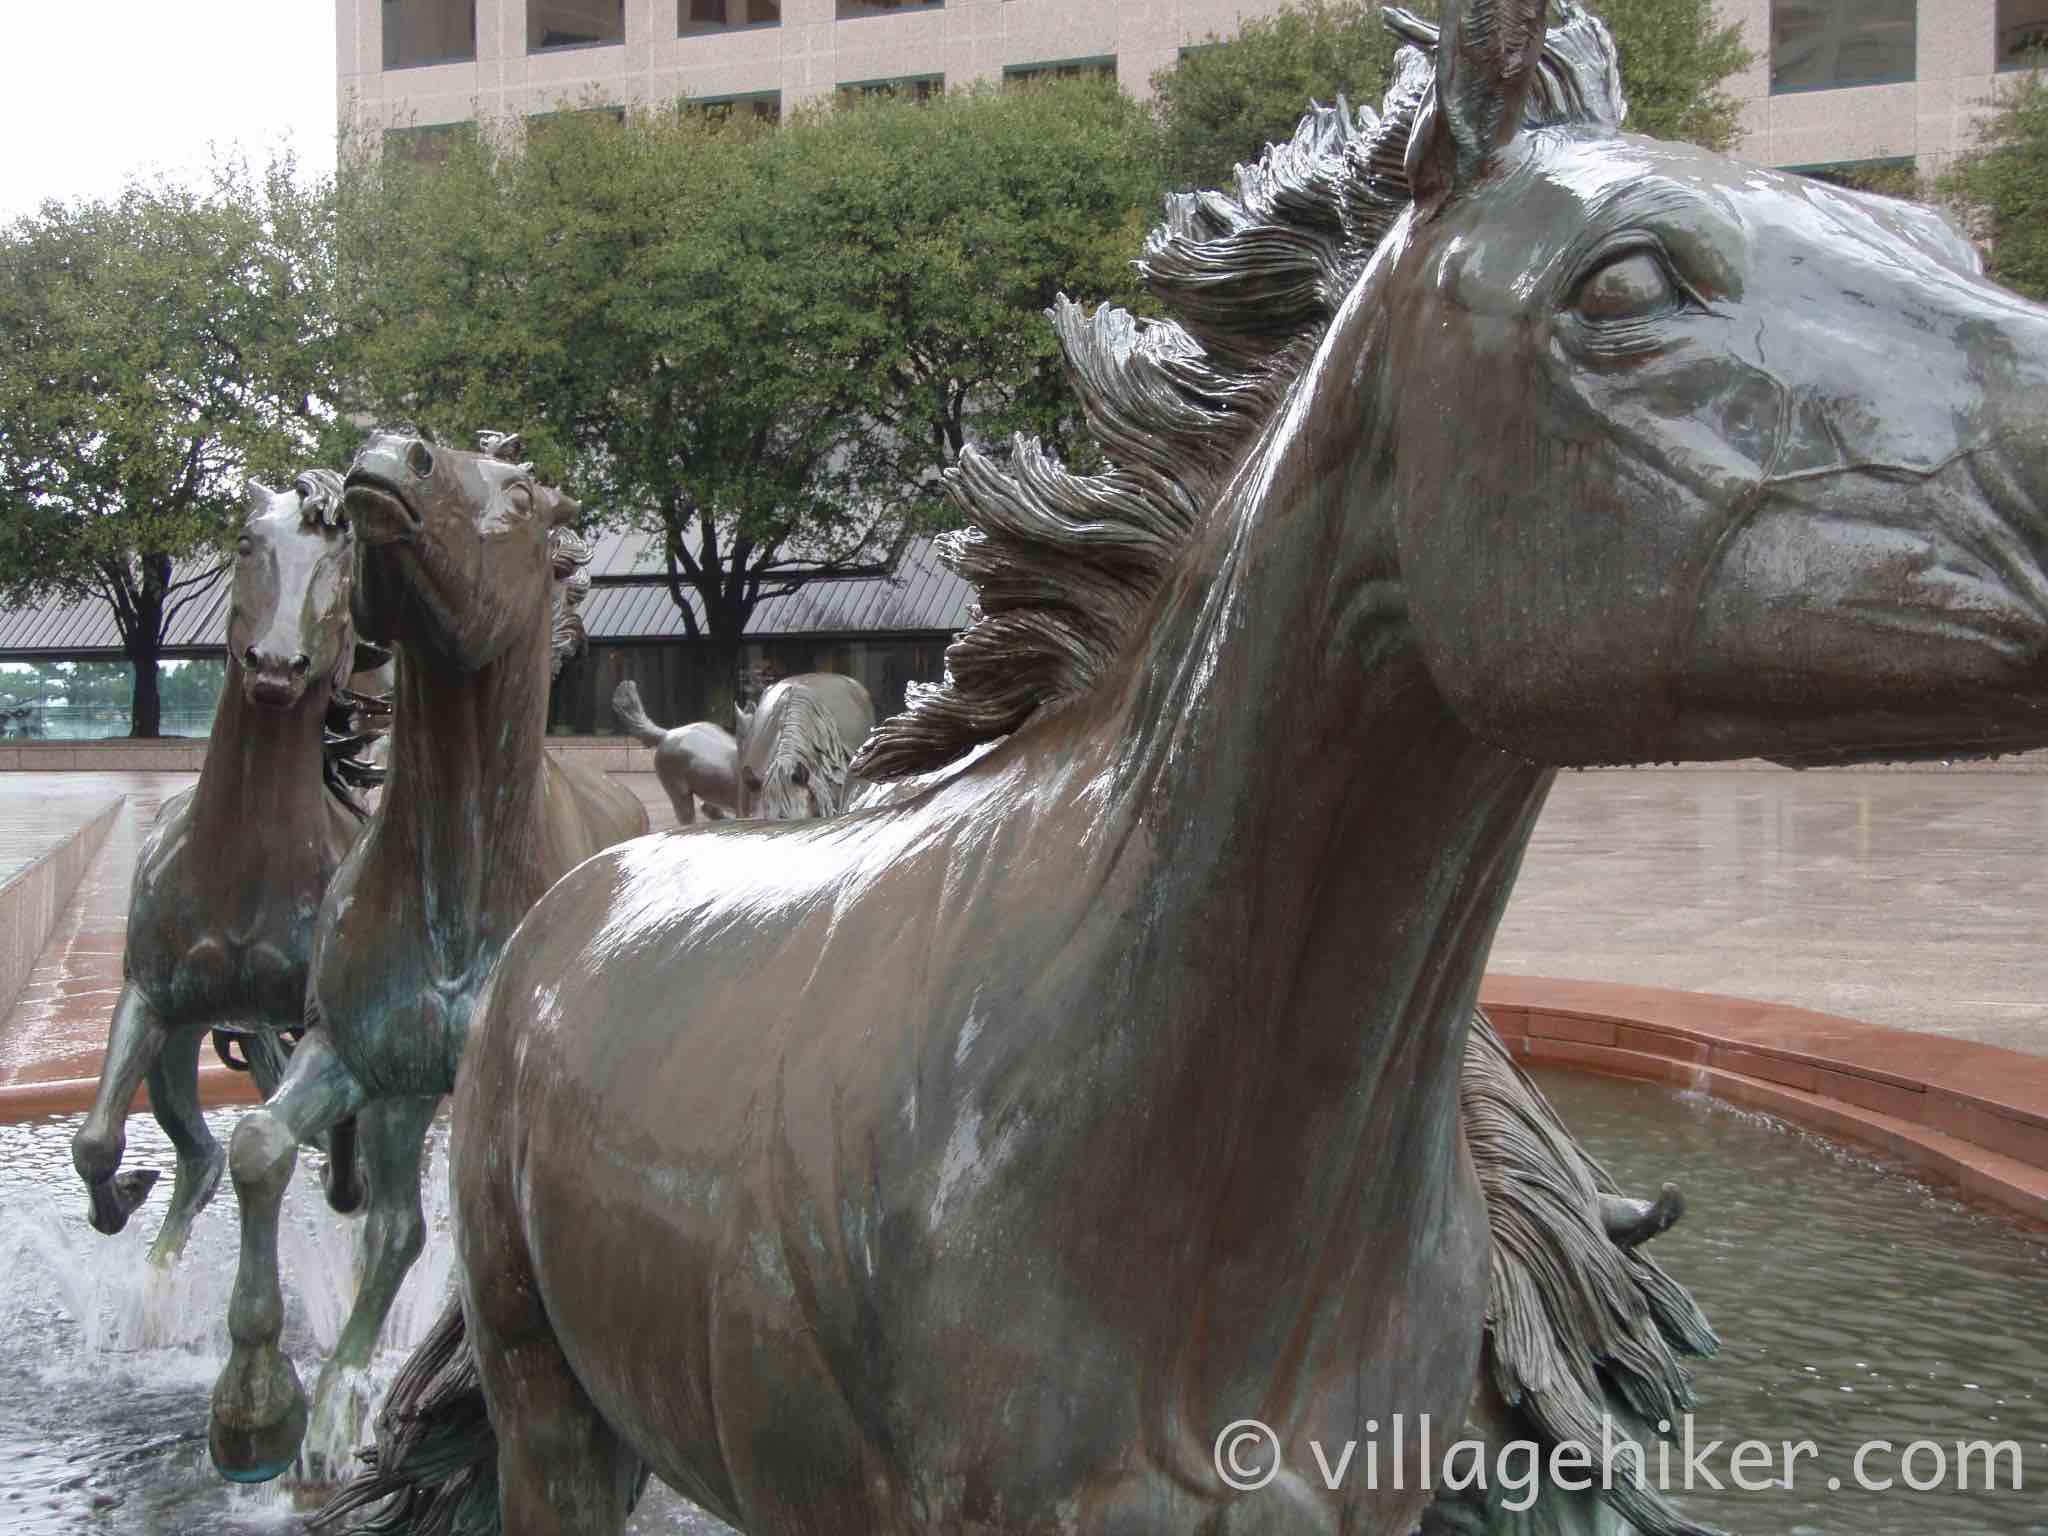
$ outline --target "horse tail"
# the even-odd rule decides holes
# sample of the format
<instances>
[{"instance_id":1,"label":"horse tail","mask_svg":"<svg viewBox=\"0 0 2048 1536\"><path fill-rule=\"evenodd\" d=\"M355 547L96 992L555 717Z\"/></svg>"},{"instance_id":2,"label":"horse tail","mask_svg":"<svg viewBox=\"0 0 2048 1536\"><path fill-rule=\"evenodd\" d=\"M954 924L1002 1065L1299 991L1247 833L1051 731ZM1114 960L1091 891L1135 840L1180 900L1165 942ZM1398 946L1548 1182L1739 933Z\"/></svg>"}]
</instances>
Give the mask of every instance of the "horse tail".
<instances>
[{"instance_id":1,"label":"horse tail","mask_svg":"<svg viewBox=\"0 0 2048 1536\"><path fill-rule=\"evenodd\" d=\"M635 681L627 680L620 683L614 693L612 703L614 714L630 734L649 746L659 746L668 733L648 717L641 702Z\"/></svg>"},{"instance_id":2,"label":"horse tail","mask_svg":"<svg viewBox=\"0 0 2048 1536\"><path fill-rule=\"evenodd\" d=\"M397 1376L378 1418L376 1444L364 1451L366 1467L307 1522L312 1531L335 1531L353 1513L381 1504L363 1523L349 1528L359 1536L497 1536L502 1529L498 1479L498 1441L487 1412L476 1351L468 1336L466 1318L457 1297Z\"/></svg>"}]
</instances>

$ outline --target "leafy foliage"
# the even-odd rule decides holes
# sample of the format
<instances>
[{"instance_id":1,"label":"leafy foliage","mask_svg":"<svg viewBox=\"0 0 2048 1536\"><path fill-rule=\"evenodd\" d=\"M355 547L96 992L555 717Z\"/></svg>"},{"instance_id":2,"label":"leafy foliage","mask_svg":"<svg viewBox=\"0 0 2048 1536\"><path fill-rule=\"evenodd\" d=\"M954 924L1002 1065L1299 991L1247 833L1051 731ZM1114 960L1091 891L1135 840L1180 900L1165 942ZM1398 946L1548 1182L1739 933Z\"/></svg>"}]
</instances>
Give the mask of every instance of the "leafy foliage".
<instances>
[{"instance_id":1,"label":"leafy foliage","mask_svg":"<svg viewBox=\"0 0 2048 1536\"><path fill-rule=\"evenodd\" d=\"M2037 301L2048 301L2048 59L2043 66L2001 79L1990 104L1992 112L1979 124L1975 148L1958 158L1938 180L1940 195L1960 206L1988 246L1987 270L1997 280Z\"/></svg>"},{"instance_id":2,"label":"leafy foliage","mask_svg":"<svg viewBox=\"0 0 2048 1536\"><path fill-rule=\"evenodd\" d=\"M0 602L24 604L55 594L110 603L135 671L133 735L157 734L156 666L166 625L241 523L246 476L282 479L347 435L325 403L332 398L328 328L332 283L325 191L300 186L289 158L260 169L223 161L203 189L133 183L111 202L50 203L0 230Z\"/></svg>"},{"instance_id":3,"label":"leafy foliage","mask_svg":"<svg viewBox=\"0 0 2048 1536\"><path fill-rule=\"evenodd\" d=\"M1169 182L1179 188L1227 186L1233 165L1254 159L1266 143L1286 140L1310 100L1379 103L1396 46L1381 20L1378 0L1300 0L1268 16L1246 19L1233 40L1210 39L1152 78ZM1710 0L1595 0L1593 8L1611 28L1619 48L1631 131L1726 150L1739 136L1739 103L1720 87L1754 61L1737 24L1722 25ZM1423 16L1436 14L1433 0L1409 6Z\"/></svg>"},{"instance_id":4,"label":"leafy foliage","mask_svg":"<svg viewBox=\"0 0 2048 1536\"><path fill-rule=\"evenodd\" d=\"M1018 428L1061 437L1068 405L1043 309L1059 289L1121 293L1158 185L1154 143L1145 111L1099 82L1060 82L1024 90L954 92L926 103L888 98L799 112L779 128L688 108L562 114L520 131L507 123L448 145L440 164L356 155L339 198L348 352L369 409L455 435L486 425L522 426L542 471L566 476L598 514L660 532L668 554L672 594L686 622L733 650L755 602L807 580L876 563L908 529L939 516L935 477L968 440L997 444Z\"/></svg>"}]
</instances>

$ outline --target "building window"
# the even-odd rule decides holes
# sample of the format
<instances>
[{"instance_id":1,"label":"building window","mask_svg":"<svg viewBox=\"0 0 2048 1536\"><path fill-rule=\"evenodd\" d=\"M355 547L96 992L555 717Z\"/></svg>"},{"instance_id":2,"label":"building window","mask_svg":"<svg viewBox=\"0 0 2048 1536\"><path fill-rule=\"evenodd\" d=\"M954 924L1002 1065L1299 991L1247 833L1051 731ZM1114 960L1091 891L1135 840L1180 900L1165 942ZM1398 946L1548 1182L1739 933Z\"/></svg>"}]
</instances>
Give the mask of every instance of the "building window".
<instances>
[{"instance_id":1,"label":"building window","mask_svg":"<svg viewBox=\"0 0 2048 1536\"><path fill-rule=\"evenodd\" d=\"M687 100L682 105L702 112L707 116L725 119L740 115L771 123L779 121L781 116L781 93L776 91L721 97Z\"/></svg>"},{"instance_id":2,"label":"building window","mask_svg":"<svg viewBox=\"0 0 2048 1536\"><path fill-rule=\"evenodd\" d=\"M899 96L905 96L923 103L944 90L944 75L930 75L859 82L844 82L838 88L841 99L860 100Z\"/></svg>"},{"instance_id":3,"label":"building window","mask_svg":"<svg viewBox=\"0 0 2048 1536\"><path fill-rule=\"evenodd\" d=\"M2048 0L1999 0L1997 12L1997 68L2001 70L2048 68Z\"/></svg>"},{"instance_id":4,"label":"building window","mask_svg":"<svg viewBox=\"0 0 2048 1536\"><path fill-rule=\"evenodd\" d=\"M527 11L527 40L529 53L558 49L621 44L624 40L624 0L529 0Z\"/></svg>"},{"instance_id":5,"label":"building window","mask_svg":"<svg viewBox=\"0 0 2048 1536\"><path fill-rule=\"evenodd\" d=\"M836 0L836 20L844 20L889 15L911 11L943 8L943 0Z\"/></svg>"},{"instance_id":6,"label":"building window","mask_svg":"<svg viewBox=\"0 0 2048 1536\"><path fill-rule=\"evenodd\" d=\"M1097 57L1086 59L1008 66L1004 70L1004 84L1039 82L1057 79L1096 78L1114 82L1117 78L1116 60L1112 57Z\"/></svg>"},{"instance_id":7,"label":"building window","mask_svg":"<svg viewBox=\"0 0 2048 1536\"><path fill-rule=\"evenodd\" d=\"M388 129L382 134L381 147L384 160L417 164L443 164L458 144L472 138L477 130L473 121Z\"/></svg>"},{"instance_id":8,"label":"building window","mask_svg":"<svg viewBox=\"0 0 2048 1536\"><path fill-rule=\"evenodd\" d=\"M1915 78L1916 0L1772 0L1771 90L1776 93L1903 81Z\"/></svg>"},{"instance_id":9,"label":"building window","mask_svg":"<svg viewBox=\"0 0 2048 1536\"><path fill-rule=\"evenodd\" d=\"M452 62L473 62L476 57L476 20L474 0L382 0L382 68L389 70Z\"/></svg>"},{"instance_id":10,"label":"building window","mask_svg":"<svg viewBox=\"0 0 2048 1536\"><path fill-rule=\"evenodd\" d=\"M708 35L757 27L775 26L781 23L781 0L678 0L678 36Z\"/></svg>"},{"instance_id":11,"label":"building window","mask_svg":"<svg viewBox=\"0 0 2048 1536\"><path fill-rule=\"evenodd\" d=\"M1919 190L1916 162L1912 157L1888 158L1793 167L1787 169L1817 181L1851 190L1904 198L1916 197Z\"/></svg>"},{"instance_id":12,"label":"building window","mask_svg":"<svg viewBox=\"0 0 2048 1536\"><path fill-rule=\"evenodd\" d=\"M546 133L551 129L572 121L596 123L607 122L614 126L623 126L628 115L624 107L575 107L528 115L526 119L526 129L529 141Z\"/></svg>"}]
</instances>

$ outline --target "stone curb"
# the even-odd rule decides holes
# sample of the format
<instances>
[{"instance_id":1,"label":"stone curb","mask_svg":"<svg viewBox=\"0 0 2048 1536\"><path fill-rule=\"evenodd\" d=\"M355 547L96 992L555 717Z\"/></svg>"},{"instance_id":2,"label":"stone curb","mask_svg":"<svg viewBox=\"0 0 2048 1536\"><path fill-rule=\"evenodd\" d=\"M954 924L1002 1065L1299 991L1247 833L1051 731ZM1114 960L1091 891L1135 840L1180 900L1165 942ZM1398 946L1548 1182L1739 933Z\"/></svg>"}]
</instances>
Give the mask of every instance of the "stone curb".
<instances>
[{"instance_id":1,"label":"stone curb","mask_svg":"<svg viewBox=\"0 0 2048 1536\"><path fill-rule=\"evenodd\" d=\"M1741 1106L1769 1112L1835 1138L1873 1149L1982 1203L2048 1225L2048 1059L1969 1041L1876 1026L1797 1008L1723 996L1564 979L1490 975L1482 982L1480 1002L1511 1049L1525 1061L1697 1089Z\"/></svg>"},{"instance_id":2,"label":"stone curb","mask_svg":"<svg viewBox=\"0 0 2048 1536\"><path fill-rule=\"evenodd\" d=\"M67 904L99 852L125 802L126 795L116 795L71 834L0 885L0 1021L9 1015Z\"/></svg>"}]
</instances>

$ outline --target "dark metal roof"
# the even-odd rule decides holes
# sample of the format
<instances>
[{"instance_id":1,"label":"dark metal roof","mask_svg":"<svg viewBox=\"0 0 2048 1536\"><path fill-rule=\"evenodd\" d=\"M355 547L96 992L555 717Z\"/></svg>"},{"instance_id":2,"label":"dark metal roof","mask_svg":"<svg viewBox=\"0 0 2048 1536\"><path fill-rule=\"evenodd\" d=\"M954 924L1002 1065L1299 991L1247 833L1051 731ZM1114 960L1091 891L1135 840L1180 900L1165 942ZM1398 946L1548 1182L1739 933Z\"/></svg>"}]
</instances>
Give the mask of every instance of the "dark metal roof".
<instances>
[{"instance_id":1,"label":"dark metal roof","mask_svg":"<svg viewBox=\"0 0 2048 1536\"><path fill-rule=\"evenodd\" d=\"M817 581L758 604L746 633L751 637L879 633L951 633L965 626L973 594L967 582L940 564L930 537L909 541L889 574ZM659 539L639 532L600 535L590 567L594 585L580 612L593 642L684 638L688 634L667 590ZM124 654L112 613L103 601L69 604L54 600L36 607L0 611L0 661ZM223 645L229 580L224 572L195 592L174 617L165 647L169 653L217 653ZM692 595L693 607L701 620L703 610Z\"/></svg>"}]
</instances>

